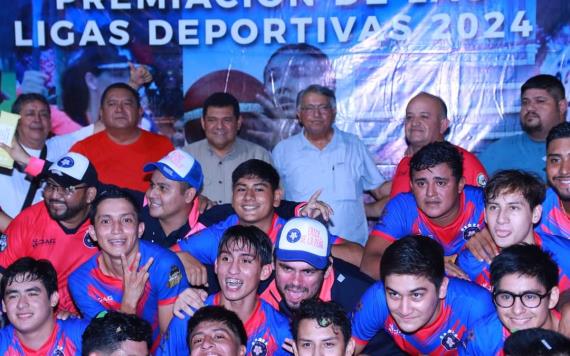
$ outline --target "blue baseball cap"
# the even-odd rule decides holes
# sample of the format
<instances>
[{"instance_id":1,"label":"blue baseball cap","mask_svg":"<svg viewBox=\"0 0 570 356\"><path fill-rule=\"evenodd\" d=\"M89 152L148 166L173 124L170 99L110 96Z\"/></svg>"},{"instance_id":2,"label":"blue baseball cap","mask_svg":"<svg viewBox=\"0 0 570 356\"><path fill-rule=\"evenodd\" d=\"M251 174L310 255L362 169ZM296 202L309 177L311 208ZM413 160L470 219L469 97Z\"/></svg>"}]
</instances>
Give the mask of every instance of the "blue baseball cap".
<instances>
[{"instance_id":1,"label":"blue baseball cap","mask_svg":"<svg viewBox=\"0 0 570 356\"><path fill-rule=\"evenodd\" d=\"M185 182L199 191L201 190L204 178L201 166L195 158L181 149L175 149L167 155L157 162L148 163L143 167L144 172L150 172L157 169L166 177L171 180Z\"/></svg>"}]
</instances>

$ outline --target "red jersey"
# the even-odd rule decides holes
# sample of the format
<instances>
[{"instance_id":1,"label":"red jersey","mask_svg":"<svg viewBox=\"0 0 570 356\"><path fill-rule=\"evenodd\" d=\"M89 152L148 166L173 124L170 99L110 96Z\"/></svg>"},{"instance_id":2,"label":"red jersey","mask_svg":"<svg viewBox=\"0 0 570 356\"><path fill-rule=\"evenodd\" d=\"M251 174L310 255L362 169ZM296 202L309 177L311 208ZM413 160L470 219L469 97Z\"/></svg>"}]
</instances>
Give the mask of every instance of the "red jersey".
<instances>
[{"instance_id":1,"label":"red jersey","mask_svg":"<svg viewBox=\"0 0 570 356\"><path fill-rule=\"evenodd\" d=\"M84 263L99 250L88 234L87 229L90 223L87 218L77 229L70 230L64 227L50 217L44 202L40 202L20 212L10 224L0 240L0 266L5 269L19 258L28 256L37 259L46 259L52 263L57 273L58 279L58 290L60 298L58 310L63 310L78 314L70 296L67 286L68 277L75 269Z\"/></svg>"}]
</instances>

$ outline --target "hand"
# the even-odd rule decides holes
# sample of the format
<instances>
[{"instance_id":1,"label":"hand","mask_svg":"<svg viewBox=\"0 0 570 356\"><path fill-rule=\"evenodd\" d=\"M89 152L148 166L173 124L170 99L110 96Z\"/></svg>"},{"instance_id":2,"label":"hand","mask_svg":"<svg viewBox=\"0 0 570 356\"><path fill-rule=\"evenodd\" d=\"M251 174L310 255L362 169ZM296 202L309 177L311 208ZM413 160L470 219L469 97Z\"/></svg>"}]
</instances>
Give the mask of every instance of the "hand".
<instances>
[{"instance_id":1,"label":"hand","mask_svg":"<svg viewBox=\"0 0 570 356\"><path fill-rule=\"evenodd\" d=\"M142 254L138 253L137 254L131 266L129 266L126 256L122 253L121 258L123 273L123 295L121 303L121 311L130 314L136 314L136 309L138 302L144 291L146 283L149 278L148 270L155 259L151 257L142 268L138 268Z\"/></svg>"},{"instance_id":2,"label":"hand","mask_svg":"<svg viewBox=\"0 0 570 356\"><path fill-rule=\"evenodd\" d=\"M200 195L198 196L199 202L199 212L202 213L207 210L216 205L216 203L205 196L204 195Z\"/></svg>"},{"instance_id":3,"label":"hand","mask_svg":"<svg viewBox=\"0 0 570 356\"><path fill-rule=\"evenodd\" d=\"M444 257L445 263L445 271L447 276L454 277L470 281L470 279L468 275L455 264L455 260L457 256L458 255L455 255L451 256L446 256Z\"/></svg>"},{"instance_id":4,"label":"hand","mask_svg":"<svg viewBox=\"0 0 570 356\"><path fill-rule=\"evenodd\" d=\"M289 338L286 338L283 343L282 346L283 349L291 354L296 355L298 355L298 353L294 340Z\"/></svg>"},{"instance_id":5,"label":"hand","mask_svg":"<svg viewBox=\"0 0 570 356\"><path fill-rule=\"evenodd\" d=\"M65 310L60 310L62 311L57 312L56 318L60 320L66 320L70 318L72 318L73 319L78 317L77 315Z\"/></svg>"},{"instance_id":6,"label":"hand","mask_svg":"<svg viewBox=\"0 0 570 356\"><path fill-rule=\"evenodd\" d=\"M20 86L21 92L25 94L30 93L35 93L40 94L45 97L47 96L48 90L45 84L49 77L41 71L33 70L25 70L22 81Z\"/></svg>"},{"instance_id":7,"label":"hand","mask_svg":"<svg viewBox=\"0 0 570 356\"><path fill-rule=\"evenodd\" d=\"M484 260L488 263L491 263L492 259L498 254L498 249L489 232L487 228L486 228L476 233L469 239L465 245L474 256L480 261Z\"/></svg>"},{"instance_id":8,"label":"hand","mask_svg":"<svg viewBox=\"0 0 570 356\"><path fill-rule=\"evenodd\" d=\"M195 311L204 306L204 302L207 297L207 293L203 290L191 288L188 288L181 292L178 296L174 304L174 309L173 311L175 316L181 319L184 319L184 313L191 317Z\"/></svg>"},{"instance_id":9,"label":"hand","mask_svg":"<svg viewBox=\"0 0 570 356\"><path fill-rule=\"evenodd\" d=\"M9 146L3 143L0 143L0 148L7 152L13 160L19 164L24 168L28 165L31 157L23 148L17 141L15 136L12 141L11 146Z\"/></svg>"},{"instance_id":10,"label":"hand","mask_svg":"<svg viewBox=\"0 0 570 356\"><path fill-rule=\"evenodd\" d=\"M147 83L152 83L153 77L149 70L147 66L141 65L135 66L133 63L129 62L130 74L129 80L128 84L136 90L137 90L142 86Z\"/></svg>"},{"instance_id":11,"label":"hand","mask_svg":"<svg viewBox=\"0 0 570 356\"><path fill-rule=\"evenodd\" d=\"M318 200L322 190L319 189L311 196L306 205L301 208L299 213L302 216L313 218L316 218L320 216L326 221L329 221L330 217L334 212L332 208L327 204L323 202Z\"/></svg>"},{"instance_id":12,"label":"hand","mask_svg":"<svg viewBox=\"0 0 570 356\"><path fill-rule=\"evenodd\" d=\"M188 278L188 282L193 286L207 286L208 278L207 271L205 266L187 252L177 252L177 255L183 264L186 274Z\"/></svg>"}]
</instances>

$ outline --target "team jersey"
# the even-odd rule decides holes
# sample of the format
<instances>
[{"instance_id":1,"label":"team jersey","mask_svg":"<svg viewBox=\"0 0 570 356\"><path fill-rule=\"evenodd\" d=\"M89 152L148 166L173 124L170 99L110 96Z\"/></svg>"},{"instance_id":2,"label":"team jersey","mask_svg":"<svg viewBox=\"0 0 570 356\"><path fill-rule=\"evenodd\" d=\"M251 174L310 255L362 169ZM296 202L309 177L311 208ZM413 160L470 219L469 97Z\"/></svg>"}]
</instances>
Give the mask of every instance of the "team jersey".
<instances>
[{"instance_id":1,"label":"team jersey","mask_svg":"<svg viewBox=\"0 0 570 356\"><path fill-rule=\"evenodd\" d=\"M254 356L271 355L291 355L281 347L287 337L292 339L288 319L270 305L261 299L259 299L250 317L244 324L245 329L248 337L246 349L246 354ZM167 332L162 338L160 347L157 350L156 356L165 355L190 355L187 340L188 321L191 317L185 316L184 320L176 317L172 319ZM221 299L221 293L216 293L208 297L204 303L207 305L220 305Z\"/></svg>"},{"instance_id":2,"label":"team jersey","mask_svg":"<svg viewBox=\"0 0 570 356\"><path fill-rule=\"evenodd\" d=\"M459 348L459 355L488 355L503 356L503 346L504 342L510 333L502 324L496 313L493 313L483 318L473 326L469 333L469 337L466 339L464 347Z\"/></svg>"},{"instance_id":3,"label":"team jersey","mask_svg":"<svg viewBox=\"0 0 570 356\"><path fill-rule=\"evenodd\" d=\"M89 224L87 219L75 229L68 229L51 218L44 202L40 202L21 212L10 224L0 239L0 266L4 269L21 257L32 257L36 259L46 259L50 261L56 270L58 278L58 291L60 297L58 307L58 311L68 311L78 315L77 310L73 303L67 287L70 274L98 251L96 243L90 237L87 231Z\"/></svg>"},{"instance_id":4,"label":"team jersey","mask_svg":"<svg viewBox=\"0 0 570 356\"><path fill-rule=\"evenodd\" d=\"M453 255L459 252L467 240L484 227L484 204L483 191L479 188L466 185L460 197L459 214L453 222L446 226L442 227L435 224L419 209L412 193L401 193L388 202L380 219L371 232L371 236L382 238L390 242L412 234L419 234L431 237L437 241L444 247L445 256Z\"/></svg>"},{"instance_id":5,"label":"team jersey","mask_svg":"<svg viewBox=\"0 0 570 356\"><path fill-rule=\"evenodd\" d=\"M173 304L180 292L188 286L186 276L182 264L175 254L170 251L146 241L139 240L139 251L141 255L140 266L144 265L151 256L155 258L148 271L149 278L137 306L137 315L148 321L151 325L153 330L153 340L156 340L160 333L158 313L159 306L163 306ZM82 315L88 319L94 318L98 313L104 310L120 310L123 293L123 284L122 280L103 274L99 266L99 252L76 270L70 277L69 287L72 295Z\"/></svg>"},{"instance_id":6,"label":"team jersey","mask_svg":"<svg viewBox=\"0 0 570 356\"><path fill-rule=\"evenodd\" d=\"M5 356L58 356L81 355L82 349L81 337L88 324L86 321L79 319L69 319L67 320L56 320L54 328L47 341L37 350L30 349L21 343L12 325L8 325L0 330L0 353Z\"/></svg>"},{"instance_id":7,"label":"team jersey","mask_svg":"<svg viewBox=\"0 0 570 356\"><path fill-rule=\"evenodd\" d=\"M412 334L406 334L402 332L388 310L383 282L377 282L371 286L363 296L354 314L352 323L354 340L360 344L366 344L377 332L383 328L390 334L400 348L407 353L414 355L427 354L439 355L447 353L456 354L459 347L463 344L468 333L476 322L484 316L496 312L489 292L482 288L469 282L453 278L449 278L446 298L441 302L441 309L436 320L429 325Z\"/></svg>"},{"instance_id":8,"label":"team jersey","mask_svg":"<svg viewBox=\"0 0 570 356\"><path fill-rule=\"evenodd\" d=\"M535 229L537 231L543 233L559 236L570 239L570 216L565 212L559 197L552 188L547 188L546 195L544 202L542 204L543 209L542 213L542 217L540 222Z\"/></svg>"},{"instance_id":9,"label":"team jersey","mask_svg":"<svg viewBox=\"0 0 570 356\"><path fill-rule=\"evenodd\" d=\"M547 234L540 234L534 231L534 236L535 244L545 251L550 253L554 261L558 264L559 270L559 287L560 291L564 291L570 288L570 241L560 237ZM485 261L479 261L469 250L465 249L459 255L455 263L469 276L472 281L491 291L490 274L490 265Z\"/></svg>"}]
</instances>

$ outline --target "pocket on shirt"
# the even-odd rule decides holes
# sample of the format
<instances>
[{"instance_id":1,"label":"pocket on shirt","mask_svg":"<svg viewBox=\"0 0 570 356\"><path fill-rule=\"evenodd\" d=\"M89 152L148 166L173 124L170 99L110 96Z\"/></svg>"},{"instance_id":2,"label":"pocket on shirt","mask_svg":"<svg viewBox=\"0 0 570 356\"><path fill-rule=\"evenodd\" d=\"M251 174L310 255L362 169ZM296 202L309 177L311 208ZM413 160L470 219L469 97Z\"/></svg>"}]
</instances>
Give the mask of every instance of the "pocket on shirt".
<instances>
[{"instance_id":1,"label":"pocket on shirt","mask_svg":"<svg viewBox=\"0 0 570 356\"><path fill-rule=\"evenodd\" d=\"M332 180L333 178L332 188L334 192L335 200L355 200L357 197L356 189L357 183L352 173L351 167L347 163L343 162L338 162L334 164L332 171Z\"/></svg>"}]
</instances>

